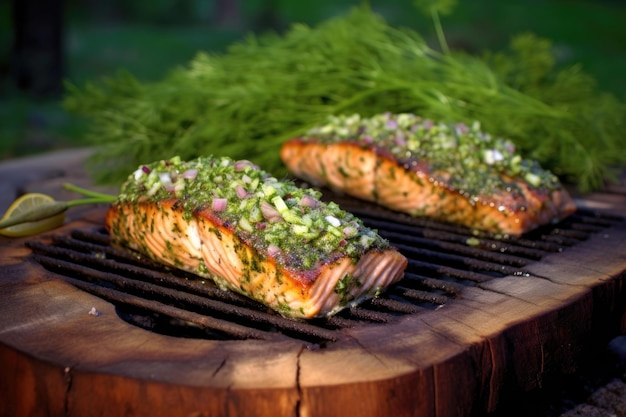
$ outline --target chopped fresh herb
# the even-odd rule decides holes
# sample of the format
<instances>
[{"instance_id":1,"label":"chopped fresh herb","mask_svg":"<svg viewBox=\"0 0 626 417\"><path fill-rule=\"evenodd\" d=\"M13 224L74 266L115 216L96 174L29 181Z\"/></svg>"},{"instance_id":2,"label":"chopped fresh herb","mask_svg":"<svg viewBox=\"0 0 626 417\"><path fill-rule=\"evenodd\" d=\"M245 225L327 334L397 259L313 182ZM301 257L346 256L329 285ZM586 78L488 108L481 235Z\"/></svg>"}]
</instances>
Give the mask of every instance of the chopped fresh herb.
<instances>
[{"instance_id":1,"label":"chopped fresh herb","mask_svg":"<svg viewBox=\"0 0 626 417\"><path fill-rule=\"evenodd\" d=\"M338 280L335 286L334 291L338 296L340 305L345 306L350 301L352 301L348 299L348 292L352 286L352 282L355 278L350 274L345 274L342 278Z\"/></svg>"},{"instance_id":2,"label":"chopped fresh herb","mask_svg":"<svg viewBox=\"0 0 626 417\"><path fill-rule=\"evenodd\" d=\"M248 243L260 253L267 253L284 265L295 265L302 269L311 269L335 256L340 255L356 258L372 248L384 249L389 247L389 243L378 235L375 231L364 226L361 220L349 213L340 209L337 204L320 202L321 193L317 190L301 188L288 181L280 181L248 161L243 160L235 161L227 157L214 157L210 156L184 161L177 157L142 166L129 176L122 188L118 198L120 202L137 203L147 198L156 202L175 198L187 217L191 218L208 207L224 226L232 229L242 241ZM258 265L246 265L249 270L258 270ZM183 174L190 171L195 172L192 177ZM213 231L219 237L219 227ZM229 186L221 187L222 182Z\"/></svg>"}]
</instances>

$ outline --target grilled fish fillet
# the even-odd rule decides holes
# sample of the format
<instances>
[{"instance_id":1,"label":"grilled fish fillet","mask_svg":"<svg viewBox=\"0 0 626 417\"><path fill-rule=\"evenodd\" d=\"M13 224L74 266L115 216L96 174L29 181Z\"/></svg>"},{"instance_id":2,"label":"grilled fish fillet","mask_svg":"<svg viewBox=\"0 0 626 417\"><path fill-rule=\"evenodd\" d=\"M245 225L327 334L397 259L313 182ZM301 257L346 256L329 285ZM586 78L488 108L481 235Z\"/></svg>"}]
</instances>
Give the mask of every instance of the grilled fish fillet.
<instances>
[{"instance_id":1,"label":"grilled fish fillet","mask_svg":"<svg viewBox=\"0 0 626 417\"><path fill-rule=\"evenodd\" d=\"M393 114L385 113L365 120L357 115L333 117L328 124L311 129L306 135L286 141L281 148L281 159L293 175L318 187L322 186L414 216L422 216L500 235L520 235L543 225L561 220L577 210L573 201L556 176L540 167L536 162L522 159L516 152L512 143L481 132L478 122L472 125L435 123L411 114Z\"/></svg>"},{"instance_id":2,"label":"grilled fish fillet","mask_svg":"<svg viewBox=\"0 0 626 417\"><path fill-rule=\"evenodd\" d=\"M214 280L219 287L241 293L266 305L284 316L292 318L308 318L331 315L346 307L375 296L402 277L407 264L407 259L373 230L365 227L359 219L332 203L321 203L319 191L299 188L290 182L277 180L247 161L234 161L228 158L204 157L185 162L177 158L140 167L125 183L117 200L107 212L106 227L114 242L144 254L157 261Z\"/></svg>"}]
</instances>

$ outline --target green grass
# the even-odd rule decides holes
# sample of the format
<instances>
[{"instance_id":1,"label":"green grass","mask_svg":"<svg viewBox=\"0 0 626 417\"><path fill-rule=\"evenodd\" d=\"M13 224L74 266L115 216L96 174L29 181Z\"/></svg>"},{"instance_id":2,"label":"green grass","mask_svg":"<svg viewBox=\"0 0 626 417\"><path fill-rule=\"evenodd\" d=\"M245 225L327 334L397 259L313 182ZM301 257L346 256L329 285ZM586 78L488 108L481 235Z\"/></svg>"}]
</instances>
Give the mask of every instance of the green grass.
<instances>
[{"instance_id":1,"label":"green grass","mask_svg":"<svg viewBox=\"0 0 626 417\"><path fill-rule=\"evenodd\" d=\"M463 48L476 54L485 49L499 49L505 46L513 35L523 32L532 32L552 40L562 65L581 64L584 70L596 78L601 89L612 93L626 102L626 34L622 22L626 21L626 7L617 1L547 0L459 0L459 4L453 15L442 18L449 45L454 48ZM196 23L184 27L148 25L139 23L112 25L88 24L80 21L70 22L66 35L68 81L79 84L110 75L121 69L129 71L141 80L152 81L160 79L176 66L185 65L199 50L223 52L228 45L245 36L247 32L262 27L260 2L251 0L244 0L242 4L244 20L242 27L226 30ZM1 80L0 90L7 93L0 96L0 160L52 149L81 146L85 122L65 113L61 108L59 99L37 99L16 91L7 80ZM324 0L296 2L288 0L276 0L277 9L271 21L281 31L294 21L314 25L325 19L346 12L350 7L360 4L361 0ZM370 0L372 8L383 15L389 22L416 30L434 45L435 41L432 24L414 8L412 0ZM0 36L0 47L10 51L10 30L4 30ZM7 4L2 4L0 27L9 29Z\"/></svg>"}]
</instances>

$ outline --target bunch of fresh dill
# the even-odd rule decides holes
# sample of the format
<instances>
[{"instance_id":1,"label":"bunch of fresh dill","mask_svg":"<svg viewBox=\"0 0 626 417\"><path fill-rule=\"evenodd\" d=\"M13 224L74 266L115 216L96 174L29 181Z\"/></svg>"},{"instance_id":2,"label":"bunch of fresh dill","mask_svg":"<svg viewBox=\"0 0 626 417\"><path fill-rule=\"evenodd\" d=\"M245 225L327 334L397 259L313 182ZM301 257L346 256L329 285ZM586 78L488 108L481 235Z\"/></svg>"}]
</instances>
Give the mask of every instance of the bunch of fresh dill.
<instances>
[{"instance_id":1,"label":"bunch of fresh dill","mask_svg":"<svg viewBox=\"0 0 626 417\"><path fill-rule=\"evenodd\" d=\"M438 31L443 53L433 50L416 31L392 27L367 7L359 7L344 16L327 20L315 28L296 24L284 35L251 36L220 54L199 53L185 68L176 69L158 83L142 83L126 72L82 87L70 85L64 102L66 109L87 116L91 121L90 137L99 147L92 160L96 181L103 183L119 183L140 164L177 155L184 159L210 154L251 160L277 176L286 173L279 157L280 146L284 140L300 134L332 115L358 113L366 117L383 112L411 112L435 120L461 122L480 121L485 131L511 139L526 157L536 159L545 167L585 191L601 187L611 176L611 168L626 163L625 106L610 95L598 92L592 79L576 67L557 71L549 42L527 34L515 38L509 51L475 56L448 50L440 26Z\"/></svg>"}]
</instances>

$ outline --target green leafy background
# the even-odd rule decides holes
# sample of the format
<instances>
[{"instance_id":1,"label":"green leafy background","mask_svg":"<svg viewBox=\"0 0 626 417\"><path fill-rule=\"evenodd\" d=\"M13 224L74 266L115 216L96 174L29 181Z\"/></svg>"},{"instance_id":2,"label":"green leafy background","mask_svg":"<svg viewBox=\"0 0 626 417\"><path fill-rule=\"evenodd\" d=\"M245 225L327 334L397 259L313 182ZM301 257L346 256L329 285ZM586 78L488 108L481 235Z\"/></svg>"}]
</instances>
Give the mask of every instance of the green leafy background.
<instances>
[{"instance_id":1,"label":"green leafy background","mask_svg":"<svg viewBox=\"0 0 626 417\"><path fill-rule=\"evenodd\" d=\"M356 2L274 2L273 14L262 25L255 18L266 12L254 7L255 2L244 2L244 26L208 31L200 24L181 27L162 21L155 9L134 11L150 23L141 27L104 25L74 26L71 60L75 61L62 108L59 102L42 103L35 111L45 122L39 133L57 146L105 145L94 164L94 174L103 182L118 182L139 163L176 154L190 158L199 153L220 153L254 160L277 174L282 170L276 154L281 141L322 120L328 114L342 112L414 111L429 117L459 120L479 119L487 131L513 138L522 150L583 190L595 189L611 178L611 168L624 165L623 100L624 36L621 30L622 7L609 2L512 1L506 3L488 0L451 2L416 1L370 2L373 12L348 12ZM427 10L433 5L440 5L438 16L451 52L447 55ZM33 126L12 128L5 124L1 133L10 139L33 134ZM32 119L33 109L27 97L17 97L12 116L20 109ZM278 32L273 35L263 35L270 26ZM8 146L7 157L20 153Z\"/></svg>"}]
</instances>

